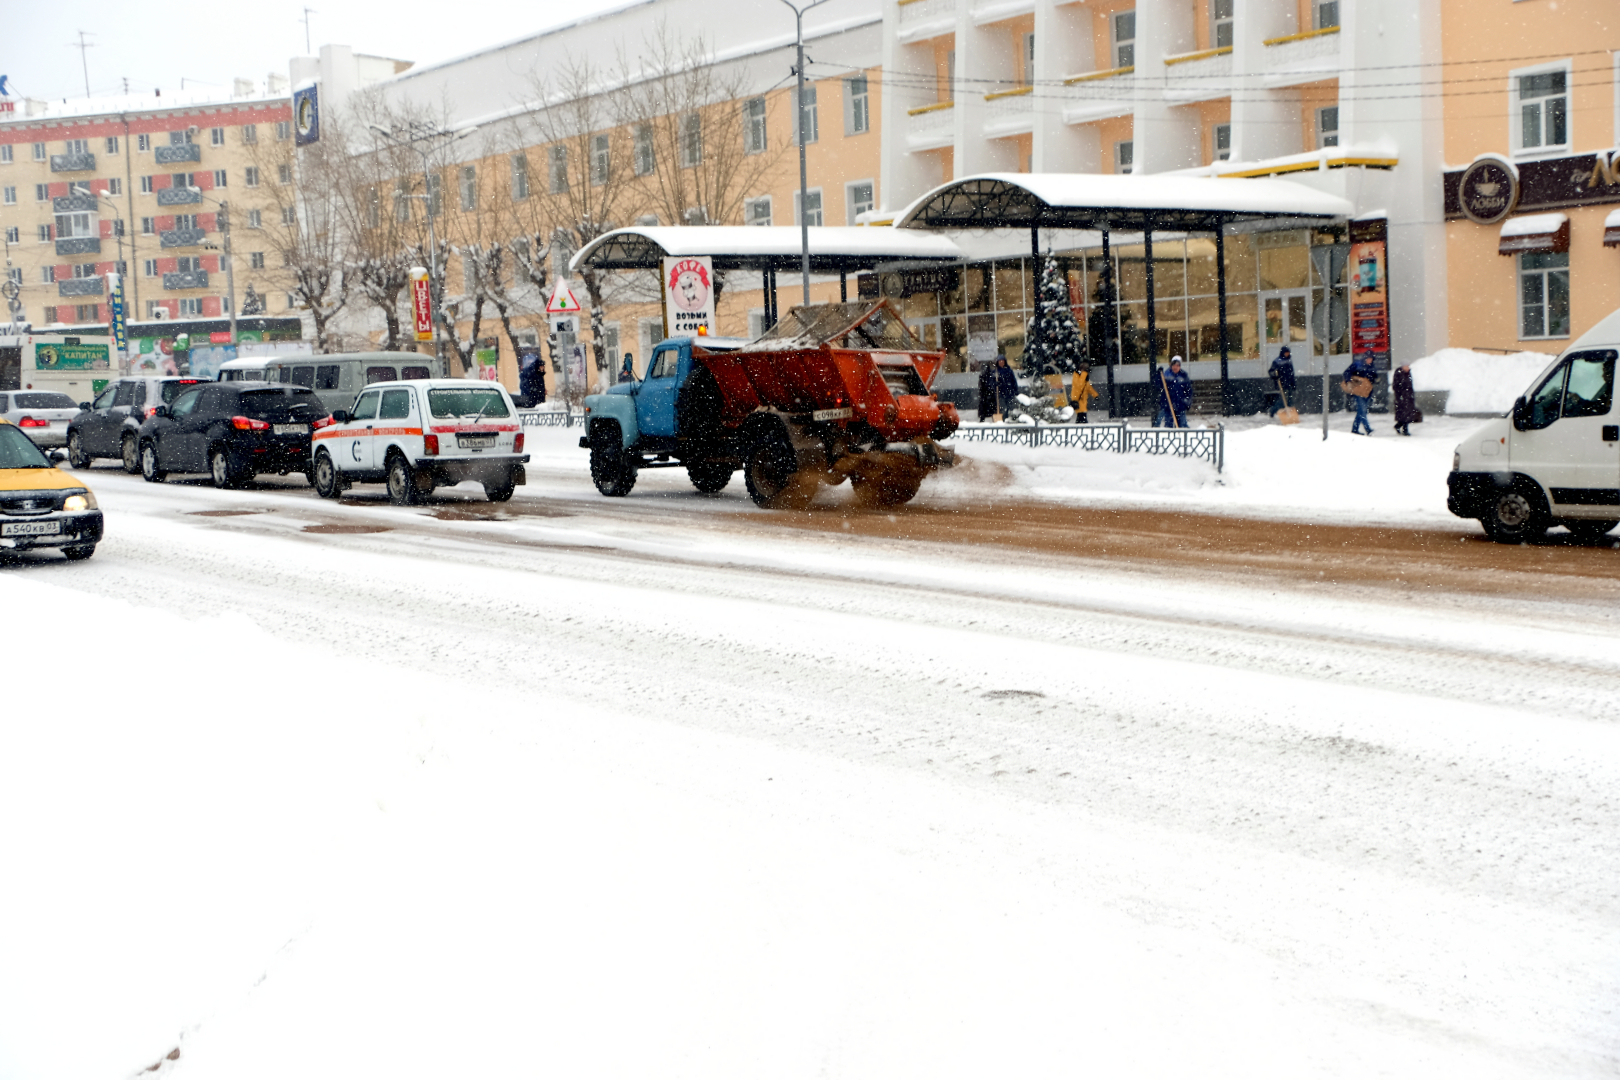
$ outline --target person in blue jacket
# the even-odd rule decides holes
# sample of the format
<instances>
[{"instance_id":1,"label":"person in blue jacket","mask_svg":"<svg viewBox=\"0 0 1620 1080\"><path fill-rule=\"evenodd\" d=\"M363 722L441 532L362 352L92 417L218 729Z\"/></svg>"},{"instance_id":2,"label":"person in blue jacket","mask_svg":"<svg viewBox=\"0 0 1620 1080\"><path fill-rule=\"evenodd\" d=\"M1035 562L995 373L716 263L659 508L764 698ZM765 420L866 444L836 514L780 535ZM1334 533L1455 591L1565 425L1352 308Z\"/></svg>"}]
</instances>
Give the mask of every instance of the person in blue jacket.
<instances>
[{"instance_id":1,"label":"person in blue jacket","mask_svg":"<svg viewBox=\"0 0 1620 1080\"><path fill-rule=\"evenodd\" d=\"M1297 383L1295 370L1291 358L1291 350L1286 346L1283 346L1267 371L1278 393L1271 397L1268 415L1274 418L1285 402L1292 402Z\"/></svg>"},{"instance_id":2,"label":"person in blue jacket","mask_svg":"<svg viewBox=\"0 0 1620 1080\"><path fill-rule=\"evenodd\" d=\"M1355 418L1352 425L1352 434L1364 434L1369 436L1373 433L1368 417L1368 409L1372 387L1376 385L1378 373L1374 367L1366 361L1357 357L1341 376L1345 385L1347 397L1355 412ZM1365 385L1360 387L1354 382L1358 379L1366 380ZM1359 394L1354 391L1359 388L1365 390L1366 394Z\"/></svg>"},{"instance_id":3,"label":"person in blue jacket","mask_svg":"<svg viewBox=\"0 0 1620 1080\"><path fill-rule=\"evenodd\" d=\"M1179 355L1173 357L1167 370L1159 374L1162 381L1158 387L1159 407L1152 426L1186 427L1186 415L1193 399L1193 389L1191 377L1182 368L1182 359Z\"/></svg>"},{"instance_id":4,"label":"person in blue jacket","mask_svg":"<svg viewBox=\"0 0 1620 1080\"><path fill-rule=\"evenodd\" d=\"M995 372L1000 410L1004 419L1008 416L1015 405L1019 387L1016 372L1010 367L1004 354L998 354L995 365Z\"/></svg>"}]
</instances>

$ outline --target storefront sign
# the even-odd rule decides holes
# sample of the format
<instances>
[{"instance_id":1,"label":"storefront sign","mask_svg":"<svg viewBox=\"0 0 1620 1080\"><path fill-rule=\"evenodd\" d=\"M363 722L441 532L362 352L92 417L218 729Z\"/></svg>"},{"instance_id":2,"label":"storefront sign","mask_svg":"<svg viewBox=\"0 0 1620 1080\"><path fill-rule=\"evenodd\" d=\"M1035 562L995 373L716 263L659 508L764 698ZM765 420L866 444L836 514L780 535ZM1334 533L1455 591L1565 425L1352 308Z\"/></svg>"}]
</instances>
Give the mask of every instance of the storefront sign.
<instances>
[{"instance_id":1,"label":"storefront sign","mask_svg":"<svg viewBox=\"0 0 1620 1080\"><path fill-rule=\"evenodd\" d=\"M72 370L93 370L109 368L109 346L105 344L38 344L35 349L35 369L41 371Z\"/></svg>"},{"instance_id":2,"label":"storefront sign","mask_svg":"<svg viewBox=\"0 0 1620 1080\"><path fill-rule=\"evenodd\" d=\"M295 133L295 145L301 147L318 141L320 136L320 120L318 96L318 85L311 85L293 91L293 106Z\"/></svg>"},{"instance_id":3,"label":"storefront sign","mask_svg":"<svg viewBox=\"0 0 1620 1080\"><path fill-rule=\"evenodd\" d=\"M1513 211L1519 196L1519 179L1516 169L1504 160L1492 157L1481 157L1462 172L1458 187L1458 198L1462 213L1471 220L1483 224L1493 224L1500 221Z\"/></svg>"},{"instance_id":4,"label":"storefront sign","mask_svg":"<svg viewBox=\"0 0 1620 1080\"><path fill-rule=\"evenodd\" d=\"M1387 269L1387 219L1372 219L1350 222L1350 304L1352 351L1353 358L1366 361L1379 370L1388 370L1390 366L1390 344Z\"/></svg>"},{"instance_id":5,"label":"storefront sign","mask_svg":"<svg viewBox=\"0 0 1620 1080\"><path fill-rule=\"evenodd\" d=\"M1466 169L1444 173L1445 215L1451 219L1466 217L1485 224L1495 223L1510 213L1526 213L1597 204L1620 204L1620 150L1607 150L1593 153L1518 162L1516 191L1504 210L1495 217L1480 217L1470 212L1465 202L1464 180L1477 168L1492 162L1505 175L1510 173L1498 158L1483 158ZM1480 198L1497 197L1480 192ZM1490 177L1481 177L1489 184Z\"/></svg>"},{"instance_id":6,"label":"storefront sign","mask_svg":"<svg viewBox=\"0 0 1620 1080\"><path fill-rule=\"evenodd\" d=\"M664 305L667 336L694 336L700 333L713 334L715 321L712 258L707 257L663 258Z\"/></svg>"},{"instance_id":7,"label":"storefront sign","mask_svg":"<svg viewBox=\"0 0 1620 1080\"><path fill-rule=\"evenodd\" d=\"M430 341L433 337L432 307L429 274L425 268L414 267L409 270L415 338L418 341Z\"/></svg>"},{"instance_id":8,"label":"storefront sign","mask_svg":"<svg viewBox=\"0 0 1620 1080\"><path fill-rule=\"evenodd\" d=\"M125 301L121 275L116 273L108 273L109 290L110 328L112 332L116 349L121 357L127 355L127 323Z\"/></svg>"}]
</instances>

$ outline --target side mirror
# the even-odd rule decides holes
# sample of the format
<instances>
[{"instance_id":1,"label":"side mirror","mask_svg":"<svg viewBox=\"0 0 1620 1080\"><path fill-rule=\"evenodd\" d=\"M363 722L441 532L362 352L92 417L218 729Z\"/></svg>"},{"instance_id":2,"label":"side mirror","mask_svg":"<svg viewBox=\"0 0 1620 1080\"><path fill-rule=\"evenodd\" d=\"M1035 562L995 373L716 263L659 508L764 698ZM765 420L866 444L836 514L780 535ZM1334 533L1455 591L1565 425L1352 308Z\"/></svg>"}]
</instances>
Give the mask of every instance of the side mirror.
<instances>
[{"instance_id":1,"label":"side mirror","mask_svg":"<svg viewBox=\"0 0 1620 1080\"><path fill-rule=\"evenodd\" d=\"M337 409L332 411L331 416L333 423L346 423L352 418L348 410Z\"/></svg>"},{"instance_id":2,"label":"side mirror","mask_svg":"<svg viewBox=\"0 0 1620 1080\"><path fill-rule=\"evenodd\" d=\"M53 464L58 464L67 460L67 455L59 450L52 450L48 456L49 461Z\"/></svg>"},{"instance_id":3,"label":"side mirror","mask_svg":"<svg viewBox=\"0 0 1620 1080\"><path fill-rule=\"evenodd\" d=\"M1515 400L1511 412L1512 423L1516 430L1525 431L1530 418L1529 405L1525 397L1521 396Z\"/></svg>"},{"instance_id":4,"label":"side mirror","mask_svg":"<svg viewBox=\"0 0 1620 1080\"><path fill-rule=\"evenodd\" d=\"M168 404L158 404L153 409L151 415L155 417L162 417L167 418L170 414Z\"/></svg>"},{"instance_id":5,"label":"side mirror","mask_svg":"<svg viewBox=\"0 0 1620 1080\"><path fill-rule=\"evenodd\" d=\"M81 402L77 404L80 411L90 411L93 405L89 402Z\"/></svg>"}]
</instances>

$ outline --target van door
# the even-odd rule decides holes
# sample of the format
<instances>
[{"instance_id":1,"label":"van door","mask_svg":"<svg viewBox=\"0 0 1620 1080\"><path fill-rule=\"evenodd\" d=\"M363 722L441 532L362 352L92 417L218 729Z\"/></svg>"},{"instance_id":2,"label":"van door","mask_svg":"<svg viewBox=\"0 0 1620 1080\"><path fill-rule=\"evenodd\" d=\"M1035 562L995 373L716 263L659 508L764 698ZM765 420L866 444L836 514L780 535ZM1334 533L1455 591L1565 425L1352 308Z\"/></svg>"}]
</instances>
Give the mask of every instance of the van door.
<instances>
[{"instance_id":1,"label":"van door","mask_svg":"<svg viewBox=\"0 0 1620 1080\"><path fill-rule=\"evenodd\" d=\"M1574 352L1565 357L1524 400L1524 407L1515 409L1510 440L1510 461L1513 469L1533 477L1548 491L1554 513L1596 517L1620 515L1620 439L1613 407L1618 352L1612 348Z\"/></svg>"},{"instance_id":2,"label":"van door","mask_svg":"<svg viewBox=\"0 0 1620 1080\"><path fill-rule=\"evenodd\" d=\"M676 342L658 346L653 353L646 377L635 390L637 420L641 433L652 436L671 437L676 435L675 402L680 383L681 362L684 351Z\"/></svg>"}]
</instances>

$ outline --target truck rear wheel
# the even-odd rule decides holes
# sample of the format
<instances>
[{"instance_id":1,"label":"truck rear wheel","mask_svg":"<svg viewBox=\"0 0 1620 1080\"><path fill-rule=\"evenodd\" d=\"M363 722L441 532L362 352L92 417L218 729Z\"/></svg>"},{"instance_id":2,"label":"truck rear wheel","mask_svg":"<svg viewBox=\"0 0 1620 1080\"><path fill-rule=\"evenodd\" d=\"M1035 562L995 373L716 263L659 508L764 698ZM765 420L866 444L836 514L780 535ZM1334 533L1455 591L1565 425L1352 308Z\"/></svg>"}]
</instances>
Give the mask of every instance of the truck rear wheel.
<instances>
[{"instance_id":1,"label":"truck rear wheel","mask_svg":"<svg viewBox=\"0 0 1620 1080\"><path fill-rule=\"evenodd\" d=\"M851 484L857 504L874 507L890 507L907 504L918 492L926 471L913 459L901 454L872 454L871 467L851 474Z\"/></svg>"},{"instance_id":2,"label":"truck rear wheel","mask_svg":"<svg viewBox=\"0 0 1620 1080\"><path fill-rule=\"evenodd\" d=\"M728 485L734 470L732 465L725 462L696 461L687 463L687 471L691 482L698 491L706 494L719 492Z\"/></svg>"},{"instance_id":3,"label":"truck rear wheel","mask_svg":"<svg viewBox=\"0 0 1620 1080\"><path fill-rule=\"evenodd\" d=\"M758 441L751 450L744 466L745 483L750 496L758 506L768 509L805 509L814 493L815 480L799 474L797 458L785 435L779 432L767 435Z\"/></svg>"},{"instance_id":4,"label":"truck rear wheel","mask_svg":"<svg viewBox=\"0 0 1620 1080\"><path fill-rule=\"evenodd\" d=\"M593 482L601 494L610 497L626 496L634 487L637 476L636 466L625 451L619 426L615 421L598 420L591 425L590 444L590 468Z\"/></svg>"}]
</instances>

